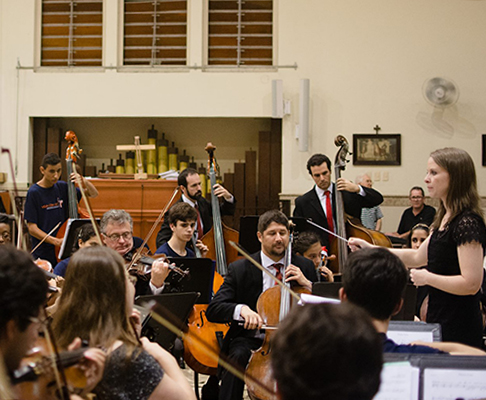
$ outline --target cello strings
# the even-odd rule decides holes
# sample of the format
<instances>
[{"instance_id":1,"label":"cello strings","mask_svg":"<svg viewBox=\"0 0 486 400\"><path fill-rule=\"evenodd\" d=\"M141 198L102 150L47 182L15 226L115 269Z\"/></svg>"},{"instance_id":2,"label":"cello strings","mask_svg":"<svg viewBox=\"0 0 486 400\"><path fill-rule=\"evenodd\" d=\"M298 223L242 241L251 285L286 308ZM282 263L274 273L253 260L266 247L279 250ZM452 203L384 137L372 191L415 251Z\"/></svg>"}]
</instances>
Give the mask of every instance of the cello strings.
<instances>
[{"instance_id":1,"label":"cello strings","mask_svg":"<svg viewBox=\"0 0 486 400\"><path fill-rule=\"evenodd\" d=\"M238 244L232 241L229 241L229 244L234 248L241 254L249 261L259 269L266 274L279 285L285 290L286 290L298 301L300 301L300 296L288 287L272 274L265 268L259 263L255 260Z\"/></svg>"},{"instance_id":2,"label":"cello strings","mask_svg":"<svg viewBox=\"0 0 486 400\"><path fill-rule=\"evenodd\" d=\"M170 314L168 310L160 304L153 300L141 306L151 310L151 317L156 321L183 340L193 340L203 347L206 352L225 369L239 379L243 381L245 380L245 376L267 394L271 398L275 397L275 392L249 374L245 374L242 368L239 368L234 365L221 354L220 355L216 354L212 348L201 338L194 334L188 334L177 328L167 317L162 315L162 313L166 314Z\"/></svg>"},{"instance_id":3,"label":"cello strings","mask_svg":"<svg viewBox=\"0 0 486 400\"><path fill-rule=\"evenodd\" d=\"M309 219L305 220L310 224L332 235L342 240L347 243L349 242L347 239L319 225L315 223Z\"/></svg>"}]
</instances>

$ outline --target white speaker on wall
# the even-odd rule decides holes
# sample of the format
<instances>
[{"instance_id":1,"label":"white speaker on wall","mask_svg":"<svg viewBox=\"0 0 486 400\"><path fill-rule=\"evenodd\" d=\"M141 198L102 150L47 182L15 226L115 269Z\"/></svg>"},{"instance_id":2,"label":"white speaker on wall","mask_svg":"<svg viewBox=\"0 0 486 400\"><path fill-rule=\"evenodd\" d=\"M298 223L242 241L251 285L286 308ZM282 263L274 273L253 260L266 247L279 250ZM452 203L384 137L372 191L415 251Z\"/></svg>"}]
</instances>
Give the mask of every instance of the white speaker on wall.
<instances>
[{"instance_id":1,"label":"white speaker on wall","mask_svg":"<svg viewBox=\"0 0 486 400\"><path fill-rule=\"evenodd\" d=\"M284 114L284 110L283 89L283 80L272 80L272 118L283 118Z\"/></svg>"},{"instance_id":2,"label":"white speaker on wall","mask_svg":"<svg viewBox=\"0 0 486 400\"><path fill-rule=\"evenodd\" d=\"M296 135L298 140L298 145L299 151L304 152L308 151L309 124L309 114L310 92L310 79L301 79L300 82L299 105L299 123L297 127Z\"/></svg>"}]
</instances>

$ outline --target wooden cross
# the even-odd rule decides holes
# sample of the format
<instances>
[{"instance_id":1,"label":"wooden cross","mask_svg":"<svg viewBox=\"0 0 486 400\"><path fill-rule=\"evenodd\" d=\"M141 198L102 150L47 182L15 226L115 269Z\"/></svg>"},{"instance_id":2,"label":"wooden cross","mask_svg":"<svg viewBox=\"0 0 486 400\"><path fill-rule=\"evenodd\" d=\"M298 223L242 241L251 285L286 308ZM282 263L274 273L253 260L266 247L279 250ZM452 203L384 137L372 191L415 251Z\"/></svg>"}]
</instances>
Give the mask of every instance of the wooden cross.
<instances>
[{"instance_id":1,"label":"wooden cross","mask_svg":"<svg viewBox=\"0 0 486 400\"><path fill-rule=\"evenodd\" d=\"M134 136L134 145L117 145L115 150L122 151L135 151L136 155L137 165L137 172L134 176L134 179L138 180L141 179L147 179L148 175L142 171L143 169L141 153L142 150L156 150L156 146L154 144L142 145L140 143L140 136Z\"/></svg>"},{"instance_id":2,"label":"wooden cross","mask_svg":"<svg viewBox=\"0 0 486 400\"><path fill-rule=\"evenodd\" d=\"M375 130L377 135L378 135L380 130L381 130L381 128L378 124L372 129Z\"/></svg>"}]
</instances>

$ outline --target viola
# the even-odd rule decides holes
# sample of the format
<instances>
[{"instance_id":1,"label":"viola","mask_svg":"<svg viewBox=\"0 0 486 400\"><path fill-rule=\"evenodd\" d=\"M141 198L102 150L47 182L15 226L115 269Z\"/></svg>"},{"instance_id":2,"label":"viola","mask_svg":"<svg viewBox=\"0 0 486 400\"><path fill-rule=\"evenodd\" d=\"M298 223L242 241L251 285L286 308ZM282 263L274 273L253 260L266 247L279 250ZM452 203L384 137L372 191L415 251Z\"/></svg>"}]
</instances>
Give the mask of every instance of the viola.
<instances>
[{"instance_id":1,"label":"viola","mask_svg":"<svg viewBox=\"0 0 486 400\"><path fill-rule=\"evenodd\" d=\"M330 253L337 256L335 260L330 260L329 267L334 273L340 273L344 270L348 254L347 242L340 238L358 237L378 246L391 247L391 242L383 233L365 228L361 223L359 219L351 217L345 213L343 199L341 191L336 190L335 196L336 206L336 213L335 217L336 223L336 237L332 238L330 245ZM335 144L339 149L335 158L334 171L336 180L341 177L341 172L345 169L349 150L349 144L346 138L339 134L335 139Z\"/></svg>"}]
</instances>

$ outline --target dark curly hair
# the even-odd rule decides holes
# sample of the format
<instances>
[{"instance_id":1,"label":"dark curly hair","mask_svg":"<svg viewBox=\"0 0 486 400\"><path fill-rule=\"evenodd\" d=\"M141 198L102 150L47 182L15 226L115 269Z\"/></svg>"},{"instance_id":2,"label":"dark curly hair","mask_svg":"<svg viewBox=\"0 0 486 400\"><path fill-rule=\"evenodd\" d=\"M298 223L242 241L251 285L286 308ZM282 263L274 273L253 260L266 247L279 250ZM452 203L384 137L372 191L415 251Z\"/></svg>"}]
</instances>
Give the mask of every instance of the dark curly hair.
<instances>
[{"instance_id":1,"label":"dark curly hair","mask_svg":"<svg viewBox=\"0 0 486 400\"><path fill-rule=\"evenodd\" d=\"M382 343L376 330L366 312L350 304L309 304L302 307L296 306L281 324L272 343L272 366L278 389L283 400L303 399L308 400L371 400L378 390L382 365Z\"/></svg>"},{"instance_id":2,"label":"dark curly hair","mask_svg":"<svg viewBox=\"0 0 486 400\"><path fill-rule=\"evenodd\" d=\"M39 308L45 303L47 294L48 285L44 274L39 267L36 266L28 253L18 250L11 245L0 246L0 337L3 333L9 320L16 320L19 330L24 331L30 323L30 318L38 316Z\"/></svg>"}]
</instances>

